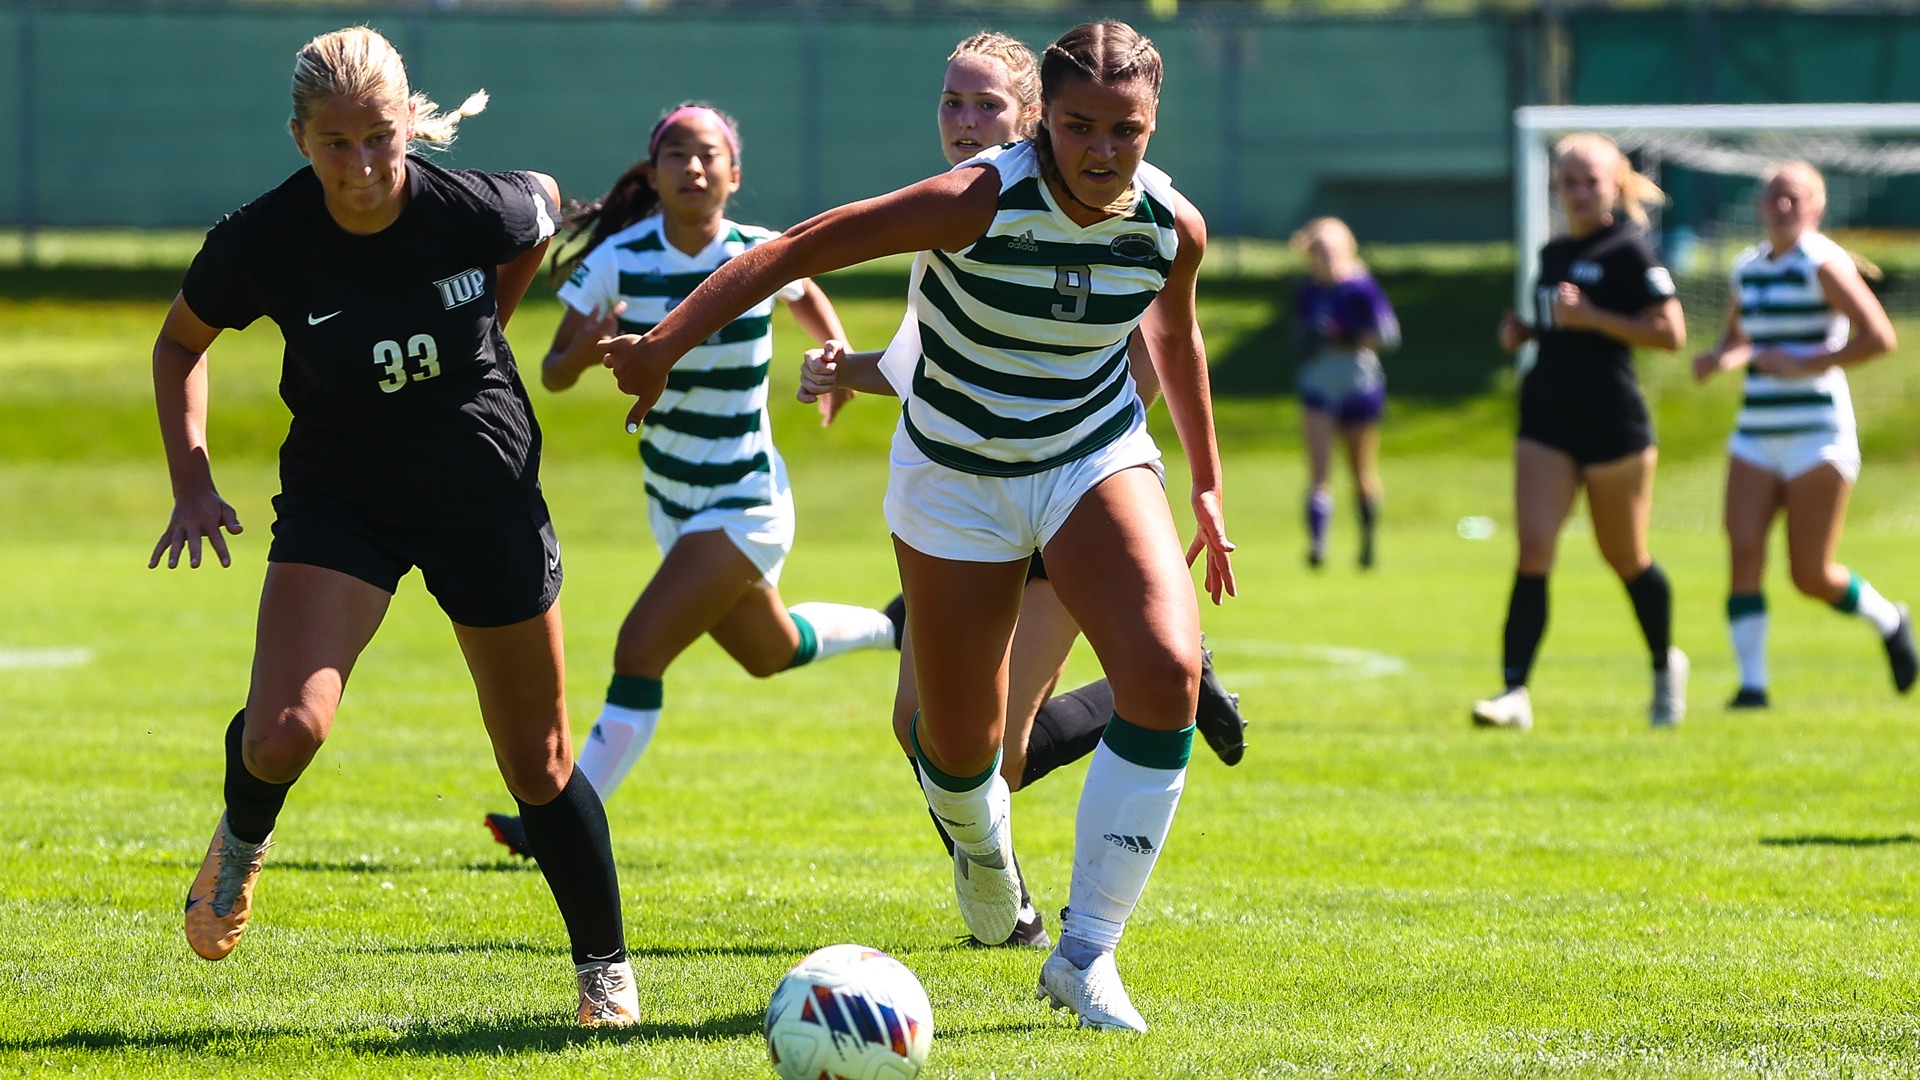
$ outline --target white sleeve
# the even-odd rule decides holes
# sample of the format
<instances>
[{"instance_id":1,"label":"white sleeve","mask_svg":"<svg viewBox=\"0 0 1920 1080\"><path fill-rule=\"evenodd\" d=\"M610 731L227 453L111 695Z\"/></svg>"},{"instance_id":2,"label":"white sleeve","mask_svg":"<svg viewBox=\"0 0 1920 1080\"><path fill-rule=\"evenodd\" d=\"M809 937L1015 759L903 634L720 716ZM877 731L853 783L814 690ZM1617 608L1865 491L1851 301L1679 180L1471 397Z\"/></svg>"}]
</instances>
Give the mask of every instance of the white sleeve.
<instances>
[{"instance_id":1,"label":"white sleeve","mask_svg":"<svg viewBox=\"0 0 1920 1080\"><path fill-rule=\"evenodd\" d=\"M597 311L608 311L618 300L614 253L610 245L603 243L583 258L557 292L558 298L572 310L590 316Z\"/></svg>"},{"instance_id":2,"label":"white sleeve","mask_svg":"<svg viewBox=\"0 0 1920 1080\"><path fill-rule=\"evenodd\" d=\"M805 294L805 287L811 279L803 278L789 283L776 291L775 296L789 304L802 298Z\"/></svg>"},{"instance_id":3,"label":"white sleeve","mask_svg":"<svg viewBox=\"0 0 1920 1080\"><path fill-rule=\"evenodd\" d=\"M1803 238L1803 247L1810 260L1817 266L1824 266L1833 261L1842 260L1851 263L1851 256L1836 242L1822 233L1814 233Z\"/></svg>"}]
</instances>

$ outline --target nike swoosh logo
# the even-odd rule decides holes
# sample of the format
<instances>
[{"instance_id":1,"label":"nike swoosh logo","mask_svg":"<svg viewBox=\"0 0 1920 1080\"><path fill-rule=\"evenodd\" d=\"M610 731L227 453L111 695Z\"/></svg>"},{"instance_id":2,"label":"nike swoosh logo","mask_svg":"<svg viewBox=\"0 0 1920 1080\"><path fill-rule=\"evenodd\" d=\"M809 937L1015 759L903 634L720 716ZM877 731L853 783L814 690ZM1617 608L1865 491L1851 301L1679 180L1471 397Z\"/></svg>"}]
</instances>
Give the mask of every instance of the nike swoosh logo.
<instances>
[{"instance_id":1,"label":"nike swoosh logo","mask_svg":"<svg viewBox=\"0 0 1920 1080\"><path fill-rule=\"evenodd\" d=\"M307 321L310 326L316 326L342 313L342 311L338 311L324 316L317 317L311 314L307 315Z\"/></svg>"},{"instance_id":2,"label":"nike swoosh logo","mask_svg":"<svg viewBox=\"0 0 1920 1080\"><path fill-rule=\"evenodd\" d=\"M944 823L951 828L969 828L973 827L973 823L969 822L961 822L936 814L940 821Z\"/></svg>"}]
</instances>

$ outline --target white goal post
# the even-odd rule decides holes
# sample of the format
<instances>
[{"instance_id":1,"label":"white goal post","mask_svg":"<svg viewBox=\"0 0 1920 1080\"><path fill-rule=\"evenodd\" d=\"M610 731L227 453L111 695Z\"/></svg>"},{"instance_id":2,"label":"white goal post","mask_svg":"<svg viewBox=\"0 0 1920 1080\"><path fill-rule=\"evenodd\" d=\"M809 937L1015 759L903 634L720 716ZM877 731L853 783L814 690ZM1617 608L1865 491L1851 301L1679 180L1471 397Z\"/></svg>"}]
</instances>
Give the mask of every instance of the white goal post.
<instances>
[{"instance_id":1,"label":"white goal post","mask_svg":"<svg viewBox=\"0 0 1920 1080\"><path fill-rule=\"evenodd\" d=\"M1549 189L1550 143L1557 136L1578 131L1607 133L1631 150L1635 135L1670 138L1691 135L1782 133L1817 136L1821 134L1878 135L1905 133L1920 136L1920 103L1853 103L1843 104L1615 106L1526 106L1514 111L1515 310L1525 317L1531 317L1531 284L1537 252L1549 237L1551 214ZM1911 162L1900 171L1917 171ZM1749 171L1740 167L1717 171Z\"/></svg>"}]
</instances>

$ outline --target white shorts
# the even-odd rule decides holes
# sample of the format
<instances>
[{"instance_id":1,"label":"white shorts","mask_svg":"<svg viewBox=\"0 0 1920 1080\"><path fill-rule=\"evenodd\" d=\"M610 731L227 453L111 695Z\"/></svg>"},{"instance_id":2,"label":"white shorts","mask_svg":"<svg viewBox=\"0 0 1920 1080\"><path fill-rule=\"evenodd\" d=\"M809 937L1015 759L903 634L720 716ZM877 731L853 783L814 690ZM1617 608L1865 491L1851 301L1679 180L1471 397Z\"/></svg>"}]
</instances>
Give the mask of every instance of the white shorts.
<instances>
[{"instance_id":1,"label":"white shorts","mask_svg":"<svg viewBox=\"0 0 1920 1080\"><path fill-rule=\"evenodd\" d=\"M682 520L665 513L655 502L649 501L649 517L656 543L663 558L681 536L704 531L721 531L760 571L766 586L777 586L784 562L791 550L795 533L794 505L783 462L776 460L773 469L774 494L771 503L744 508L710 508L696 512L692 517Z\"/></svg>"},{"instance_id":2,"label":"white shorts","mask_svg":"<svg viewBox=\"0 0 1920 1080\"><path fill-rule=\"evenodd\" d=\"M1793 479L1825 463L1831 463L1849 483L1856 481L1860 470L1861 458L1855 431L1839 431L1775 435L1756 435L1736 433L1730 438L1729 451L1731 456L1777 476L1784 481Z\"/></svg>"},{"instance_id":3,"label":"white shorts","mask_svg":"<svg viewBox=\"0 0 1920 1080\"><path fill-rule=\"evenodd\" d=\"M1063 525L1083 495L1108 477L1130 467L1149 465L1164 484L1160 452L1147 431L1142 410L1136 410L1136 422L1120 438L1088 456L1036 474L1016 477L983 476L959 471L929 460L899 426L891 447L889 481L885 499L885 517L893 534L915 550L941 559L972 562L1005 562L1023 559L1044 546Z\"/></svg>"}]
</instances>

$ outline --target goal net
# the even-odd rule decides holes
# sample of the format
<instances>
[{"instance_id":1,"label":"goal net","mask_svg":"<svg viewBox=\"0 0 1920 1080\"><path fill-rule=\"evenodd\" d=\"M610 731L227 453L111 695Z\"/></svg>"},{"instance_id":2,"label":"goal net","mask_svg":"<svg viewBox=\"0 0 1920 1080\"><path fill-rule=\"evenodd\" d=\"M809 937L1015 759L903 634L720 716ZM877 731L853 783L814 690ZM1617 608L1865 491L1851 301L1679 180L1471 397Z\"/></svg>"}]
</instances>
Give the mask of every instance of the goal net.
<instances>
[{"instance_id":1,"label":"goal net","mask_svg":"<svg viewBox=\"0 0 1920 1080\"><path fill-rule=\"evenodd\" d=\"M1652 208L1651 241L1672 270L1686 312L1691 342L1703 347L1716 339L1724 326L1728 270L1739 251L1765 238L1755 205L1760 173L1778 161L1799 159L1819 167L1827 182L1828 204L1823 228L1850 250L1886 267L1874 287L1892 315L1920 316L1920 103L1882 104L1523 107L1515 111L1516 310L1530 319L1538 248L1565 228L1550 190L1551 147L1560 136L1580 130L1608 134L1673 200L1668 206Z\"/></svg>"}]
</instances>

